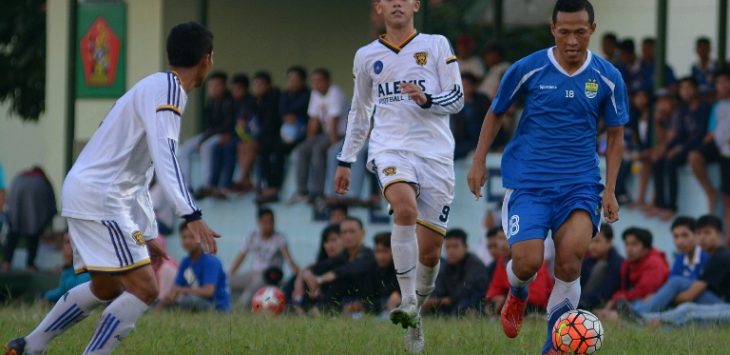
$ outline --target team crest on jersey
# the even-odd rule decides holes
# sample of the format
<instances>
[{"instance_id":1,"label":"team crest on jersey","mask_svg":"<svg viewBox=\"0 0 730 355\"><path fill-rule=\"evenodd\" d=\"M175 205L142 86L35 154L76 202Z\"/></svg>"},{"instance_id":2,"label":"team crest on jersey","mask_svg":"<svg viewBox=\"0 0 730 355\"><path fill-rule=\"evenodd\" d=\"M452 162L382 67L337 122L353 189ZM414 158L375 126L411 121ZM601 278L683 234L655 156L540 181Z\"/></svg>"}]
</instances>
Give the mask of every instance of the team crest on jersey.
<instances>
[{"instance_id":1,"label":"team crest on jersey","mask_svg":"<svg viewBox=\"0 0 730 355\"><path fill-rule=\"evenodd\" d=\"M383 170L383 174L386 176L391 176L396 174L396 168L394 167L388 167Z\"/></svg>"},{"instance_id":2,"label":"team crest on jersey","mask_svg":"<svg viewBox=\"0 0 730 355\"><path fill-rule=\"evenodd\" d=\"M382 61L379 60L374 63L374 65L373 70L376 75L381 73L383 69L384 66Z\"/></svg>"},{"instance_id":3,"label":"team crest on jersey","mask_svg":"<svg viewBox=\"0 0 730 355\"><path fill-rule=\"evenodd\" d=\"M425 66L427 63L428 52L417 52L414 54L414 58L415 58L417 64L421 66Z\"/></svg>"},{"instance_id":4,"label":"team crest on jersey","mask_svg":"<svg viewBox=\"0 0 730 355\"><path fill-rule=\"evenodd\" d=\"M132 234L132 236L138 245L140 245L140 246L145 244L145 240L141 232L139 231L134 231Z\"/></svg>"},{"instance_id":5,"label":"team crest on jersey","mask_svg":"<svg viewBox=\"0 0 730 355\"><path fill-rule=\"evenodd\" d=\"M597 95L599 86L595 79L590 79L586 82L585 87L585 95L590 99L595 98Z\"/></svg>"}]
</instances>

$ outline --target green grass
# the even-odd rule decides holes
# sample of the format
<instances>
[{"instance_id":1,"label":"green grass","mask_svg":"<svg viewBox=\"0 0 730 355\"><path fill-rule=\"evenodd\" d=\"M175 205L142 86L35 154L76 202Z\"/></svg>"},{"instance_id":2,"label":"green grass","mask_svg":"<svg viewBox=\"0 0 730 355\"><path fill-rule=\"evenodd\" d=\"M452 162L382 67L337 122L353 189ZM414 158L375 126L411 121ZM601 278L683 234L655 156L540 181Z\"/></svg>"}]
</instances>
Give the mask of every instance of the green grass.
<instances>
[{"instance_id":1,"label":"green grass","mask_svg":"<svg viewBox=\"0 0 730 355\"><path fill-rule=\"evenodd\" d=\"M116 354L403 354L402 329L384 321L372 318L357 321L343 318L323 317L314 319L290 317L266 318L241 312L223 315L214 313L196 314L173 312L151 313L145 315L117 350ZM520 336L515 339L506 339L497 319L456 319L426 318L426 354L538 354L544 339L544 322L538 318L528 319ZM723 354L729 353L730 326L713 326L650 330L634 325L617 326L606 324L606 338L601 354ZM4 341L26 334L45 316L46 308L25 306L12 307L0 307L0 340ZM96 311L91 317L85 320L54 341L49 350L50 354L62 354L81 353L90 337L100 312Z\"/></svg>"}]
</instances>

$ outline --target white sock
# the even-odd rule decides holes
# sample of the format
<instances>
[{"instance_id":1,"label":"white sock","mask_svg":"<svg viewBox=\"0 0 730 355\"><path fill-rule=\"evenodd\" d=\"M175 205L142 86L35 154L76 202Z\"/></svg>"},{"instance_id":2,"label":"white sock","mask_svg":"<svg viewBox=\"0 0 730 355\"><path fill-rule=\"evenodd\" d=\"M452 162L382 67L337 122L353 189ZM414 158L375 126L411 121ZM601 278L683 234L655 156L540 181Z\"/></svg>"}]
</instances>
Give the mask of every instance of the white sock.
<instances>
[{"instance_id":1,"label":"white sock","mask_svg":"<svg viewBox=\"0 0 730 355\"><path fill-rule=\"evenodd\" d=\"M561 280L556 277L553 289L550 295L547 306L547 312L548 324L546 342L544 346L543 352L552 347L552 340L551 333L554 325L560 316L569 311L576 309L580 298L581 291L580 278L570 282L568 282Z\"/></svg>"},{"instance_id":2,"label":"white sock","mask_svg":"<svg viewBox=\"0 0 730 355\"><path fill-rule=\"evenodd\" d=\"M92 310L105 302L93 295L90 288L90 282L86 282L75 287L62 296L43 320L31 333L24 338L26 342L26 352L31 353L43 353L52 339L65 331L89 315Z\"/></svg>"},{"instance_id":3,"label":"white sock","mask_svg":"<svg viewBox=\"0 0 730 355\"><path fill-rule=\"evenodd\" d=\"M137 320L147 309L148 305L134 295L128 292L124 292L105 309L89 344L83 354L109 354L117 347L120 342L134 327Z\"/></svg>"},{"instance_id":4,"label":"white sock","mask_svg":"<svg viewBox=\"0 0 730 355\"><path fill-rule=\"evenodd\" d=\"M431 267L424 265L419 261L416 274L416 294L419 308L431 294L435 288L435 283L440 267L440 260L435 266Z\"/></svg>"},{"instance_id":5,"label":"white sock","mask_svg":"<svg viewBox=\"0 0 730 355\"><path fill-rule=\"evenodd\" d=\"M528 297L528 291L527 286L532 283L535 279L537 274L531 275L533 276L526 280L521 279L514 273L512 265L512 260L509 260L506 266L506 270L511 289L513 295L525 301Z\"/></svg>"},{"instance_id":6,"label":"white sock","mask_svg":"<svg viewBox=\"0 0 730 355\"><path fill-rule=\"evenodd\" d=\"M392 228L391 241L391 245L395 269L402 296L402 303L412 302L416 302L415 288L416 280L415 276L418 262L418 241L416 235L416 225L402 226L394 224Z\"/></svg>"}]
</instances>

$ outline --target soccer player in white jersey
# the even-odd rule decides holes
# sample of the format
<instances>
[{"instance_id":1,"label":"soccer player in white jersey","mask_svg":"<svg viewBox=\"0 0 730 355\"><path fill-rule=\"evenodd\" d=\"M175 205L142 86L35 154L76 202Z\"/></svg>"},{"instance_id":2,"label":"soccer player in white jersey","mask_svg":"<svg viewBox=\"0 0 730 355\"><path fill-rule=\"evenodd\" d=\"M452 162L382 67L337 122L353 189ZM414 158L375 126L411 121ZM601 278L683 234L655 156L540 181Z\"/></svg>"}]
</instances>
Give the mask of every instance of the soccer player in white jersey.
<instances>
[{"instance_id":1,"label":"soccer player in white jersey","mask_svg":"<svg viewBox=\"0 0 730 355\"><path fill-rule=\"evenodd\" d=\"M531 54L512 65L504 75L497 94L485 119L468 178L469 187L478 199L486 179L486 155L499 130L503 115L520 96L525 97L525 108L514 136L507 146L502 157L502 179L507 191L503 208L503 225L510 245L512 258L506 267L511 289L501 313L503 331L512 339L519 334L524 318L528 295L528 287L543 263L544 240L551 231L555 247L554 286L547 304L548 318L547 335L542 354L557 353L552 341L551 329L561 315L577 307L581 292L580 279L582 260L593 236L597 233L601 220L601 208L607 223L618 221L619 209L615 194L616 179L623 152L623 126L628 120L628 103L626 89L619 72L611 63L588 50L589 40L596 28L592 4L586 0L557 0L552 17L552 31L556 46ZM607 127L608 143L606 158L605 187L601 182L596 140L598 120L602 116Z\"/></svg>"},{"instance_id":2,"label":"soccer player in white jersey","mask_svg":"<svg viewBox=\"0 0 730 355\"><path fill-rule=\"evenodd\" d=\"M335 178L335 187L338 194L347 192L350 180L350 166L370 135L369 144L368 168L377 175L384 195L390 204L394 217L392 232L392 248L395 267L402 297L402 304L390 313L391 320L407 329L405 340L407 351L421 352L424 345L423 333L419 312L420 306L432 292L439 267L439 261L454 191L453 149L454 141L449 125L449 115L459 112L463 106L463 92L458 64L447 39L440 35L418 34L414 26L414 14L420 9L420 0L381 0L375 2L376 12L384 17L387 33L357 51L353 64L354 92L344 145L338 158L339 164ZM370 133L371 116L374 122Z\"/></svg>"},{"instance_id":3,"label":"soccer player in white jersey","mask_svg":"<svg viewBox=\"0 0 730 355\"><path fill-rule=\"evenodd\" d=\"M210 252L216 252L215 233L203 222L201 212L185 188L176 155L182 114L190 91L200 86L212 65L213 36L209 30L199 24L191 22L178 25L172 29L167 38L167 54L171 70L150 75L139 82L117 101L81 153L64 181L62 196L62 213L67 219L74 256L74 266L77 272L91 272L91 281L73 288L60 299L40 324L27 336L10 341L5 347L5 354L43 354L51 340L88 316L93 309L105 305L104 310L84 354L107 354L112 352L123 338L133 329L136 321L156 298L158 293L157 283L150 264L150 253L166 256L155 241L157 227L148 188L154 172L168 198L175 206L177 214L185 219L195 238Z\"/></svg>"}]
</instances>

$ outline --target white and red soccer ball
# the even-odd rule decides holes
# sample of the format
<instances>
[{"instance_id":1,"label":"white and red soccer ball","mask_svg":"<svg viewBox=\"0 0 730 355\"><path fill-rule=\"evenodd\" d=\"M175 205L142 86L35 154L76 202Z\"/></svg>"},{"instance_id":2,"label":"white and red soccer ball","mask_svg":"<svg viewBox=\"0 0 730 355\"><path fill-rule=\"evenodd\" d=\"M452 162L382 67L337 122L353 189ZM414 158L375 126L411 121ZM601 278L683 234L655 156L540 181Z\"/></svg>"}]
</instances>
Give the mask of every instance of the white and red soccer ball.
<instances>
[{"instance_id":1,"label":"white and red soccer ball","mask_svg":"<svg viewBox=\"0 0 730 355\"><path fill-rule=\"evenodd\" d=\"M252 301L252 313L278 315L284 312L286 305L286 299L284 293L279 288L271 286L265 286L258 290L254 295Z\"/></svg>"},{"instance_id":2,"label":"white and red soccer ball","mask_svg":"<svg viewBox=\"0 0 730 355\"><path fill-rule=\"evenodd\" d=\"M598 351L602 346L604 338L604 332L603 327L599 319L593 314L587 311L578 309L570 311L563 314L554 325L552 334L554 347L561 353L576 354L592 354Z\"/></svg>"}]
</instances>

